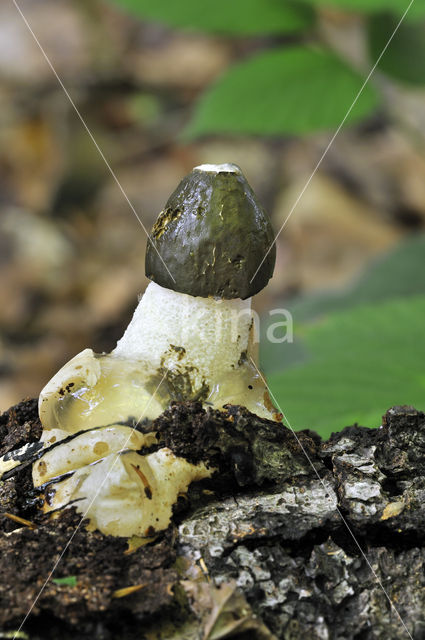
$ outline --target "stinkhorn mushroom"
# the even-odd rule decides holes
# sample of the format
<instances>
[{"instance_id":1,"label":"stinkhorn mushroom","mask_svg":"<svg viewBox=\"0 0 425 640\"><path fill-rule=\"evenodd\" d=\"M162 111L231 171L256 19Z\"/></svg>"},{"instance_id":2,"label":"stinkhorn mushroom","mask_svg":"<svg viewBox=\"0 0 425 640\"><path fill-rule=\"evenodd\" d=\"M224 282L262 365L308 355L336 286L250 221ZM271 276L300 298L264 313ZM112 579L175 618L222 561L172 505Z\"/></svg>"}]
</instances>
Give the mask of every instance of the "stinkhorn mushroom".
<instances>
[{"instance_id":1,"label":"stinkhorn mushroom","mask_svg":"<svg viewBox=\"0 0 425 640\"><path fill-rule=\"evenodd\" d=\"M263 417L277 419L278 415L272 406L264 383L251 361L253 320L251 312L251 296L263 288L273 273L275 257L271 224L239 168L233 164L199 166L186 176L169 199L153 228L146 255L146 275L151 280L124 334L111 354L97 354L87 348L72 359L49 381L40 394L39 411L43 429L41 441L44 448L33 466L34 485L45 489L45 511L75 505L101 532L119 536L147 536L168 526L178 493L185 490L192 481L210 476L214 472L203 464L194 465L165 448L144 455L142 450L157 442L155 434L149 432L149 425L172 401L198 399L216 408L229 404L238 404Z\"/></svg>"}]
</instances>

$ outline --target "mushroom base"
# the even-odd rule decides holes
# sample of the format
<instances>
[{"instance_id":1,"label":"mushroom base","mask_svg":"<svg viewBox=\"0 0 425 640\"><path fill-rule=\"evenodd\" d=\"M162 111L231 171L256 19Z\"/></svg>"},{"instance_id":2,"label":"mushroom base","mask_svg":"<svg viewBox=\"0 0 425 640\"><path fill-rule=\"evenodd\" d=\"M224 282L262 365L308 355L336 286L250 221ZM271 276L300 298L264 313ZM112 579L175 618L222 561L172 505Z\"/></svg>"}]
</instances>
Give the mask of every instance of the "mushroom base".
<instances>
[{"instance_id":1,"label":"mushroom base","mask_svg":"<svg viewBox=\"0 0 425 640\"><path fill-rule=\"evenodd\" d=\"M185 491L191 482L210 475L211 469L196 467L175 456L156 441L153 421L175 401L201 400L205 405L218 409L228 404L245 406L249 411L263 418L281 419L269 400L267 389L250 356L252 321L249 301L196 298L164 289L152 283L141 300L125 334L112 354L96 354L90 349L84 350L64 366L41 391L39 402L39 413L43 428L41 440L42 448L33 467L33 480L36 487L47 485L45 510L59 509L75 504L78 511L89 516L92 526L106 533L119 536L144 535L167 527L178 491ZM158 450L152 453L149 449L153 444Z\"/></svg>"}]
</instances>

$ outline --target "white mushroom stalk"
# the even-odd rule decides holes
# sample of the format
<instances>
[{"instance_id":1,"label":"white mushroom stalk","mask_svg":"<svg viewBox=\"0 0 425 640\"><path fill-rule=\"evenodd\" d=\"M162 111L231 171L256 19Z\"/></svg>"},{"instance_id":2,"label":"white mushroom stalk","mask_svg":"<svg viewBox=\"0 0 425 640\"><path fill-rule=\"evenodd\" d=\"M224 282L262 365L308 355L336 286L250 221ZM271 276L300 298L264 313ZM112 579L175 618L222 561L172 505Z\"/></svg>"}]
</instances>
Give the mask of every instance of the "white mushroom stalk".
<instances>
[{"instance_id":1,"label":"white mushroom stalk","mask_svg":"<svg viewBox=\"0 0 425 640\"><path fill-rule=\"evenodd\" d=\"M153 228L146 256L146 274L152 280L141 299L126 331L111 354L97 354L87 348L72 359L49 381L40 394L39 411L43 429L41 442L45 448L32 468L35 487L46 487L44 509L48 511L73 505L81 513L87 512L91 525L105 533L120 536L147 536L168 526L178 493L186 490L190 483L210 476L213 471L203 464L193 465L164 448L144 455L143 450L158 443L150 425L173 401L199 400L216 409L228 404L238 404L263 417L279 419L269 400L266 387L251 362L253 321L251 313L251 297L266 284L273 271L275 251L270 251L257 273L257 269L273 239L270 223L238 167L227 164L198 166L184 179L169 199Z\"/></svg>"},{"instance_id":2,"label":"white mushroom stalk","mask_svg":"<svg viewBox=\"0 0 425 640\"><path fill-rule=\"evenodd\" d=\"M157 369L165 367L171 370L177 369L184 370L191 366L194 370L192 377L195 388L200 388L203 383L211 386L238 363L242 353L247 353L252 322L251 309L251 300L234 299L230 300L196 297L170 290L155 283L150 283L141 299L130 323L113 353L124 358L137 357L150 362Z\"/></svg>"},{"instance_id":3,"label":"white mushroom stalk","mask_svg":"<svg viewBox=\"0 0 425 640\"><path fill-rule=\"evenodd\" d=\"M234 299L230 300L196 297L166 289L155 283L150 283L142 297L130 323L113 353L122 358L139 358L153 366L155 370L166 372L166 383L172 396L180 400L193 398L202 400L219 409L228 403L241 404L263 417L272 417L264 402L264 385L251 363L253 321L251 311L251 300Z\"/></svg>"}]
</instances>

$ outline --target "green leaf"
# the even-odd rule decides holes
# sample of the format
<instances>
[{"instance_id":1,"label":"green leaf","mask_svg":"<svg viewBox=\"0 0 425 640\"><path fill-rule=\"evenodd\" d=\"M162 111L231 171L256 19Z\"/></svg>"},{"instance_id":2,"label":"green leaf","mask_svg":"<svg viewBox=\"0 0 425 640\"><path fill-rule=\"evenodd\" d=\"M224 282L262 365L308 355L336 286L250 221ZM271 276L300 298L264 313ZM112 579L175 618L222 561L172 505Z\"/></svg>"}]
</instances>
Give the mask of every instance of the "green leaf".
<instances>
[{"instance_id":1,"label":"green leaf","mask_svg":"<svg viewBox=\"0 0 425 640\"><path fill-rule=\"evenodd\" d=\"M384 11L392 13L400 18L409 6L411 0L308 0L308 4L310 4L325 8L330 8L339 9L346 11L371 14ZM406 20L412 20L419 19L425 16L425 4L420 0L413 0L413 1L406 15ZM306 0L297 0L300 2L306 2Z\"/></svg>"},{"instance_id":2,"label":"green leaf","mask_svg":"<svg viewBox=\"0 0 425 640\"><path fill-rule=\"evenodd\" d=\"M52 579L52 582L58 585L64 585L74 587L77 585L77 580L76 576L69 576L67 577Z\"/></svg>"},{"instance_id":3,"label":"green leaf","mask_svg":"<svg viewBox=\"0 0 425 640\"><path fill-rule=\"evenodd\" d=\"M276 306L288 309L296 326L293 343L286 350L285 357L282 359L282 350L276 349L276 345L269 342L267 338L268 327L276 321L276 317L265 315L261 318L261 335L260 344L261 366L267 374L277 371L282 371L290 366L308 360L308 355L300 337L304 323L312 322L327 316L333 312L351 308L364 304L370 304L398 297L418 295L425 291L425 269L423 268L425 251L425 234L411 235L394 248L371 262L360 276L352 285L341 290L324 291L302 295L287 301L283 301Z\"/></svg>"},{"instance_id":4,"label":"green leaf","mask_svg":"<svg viewBox=\"0 0 425 640\"><path fill-rule=\"evenodd\" d=\"M425 233L417 235L411 235L385 254L373 260L352 286L340 291L306 295L295 300L288 306L297 322L310 321L336 310L341 310L364 304L372 303L398 297L418 295L425 291L425 271L424 267L425 245Z\"/></svg>"},{"instance_id":5,"label":"green leaf","mask_svg":"<svg viewBox=\"0 0 425 640\"><path fill-rule=\"evenodd\" d=\"M296 32L311 26L315 15L309 6L286 0L217 0L205 2L198 0L113 0L116 4L143 19L162 22L167 25L186 29L237 35L252 35Z\"/></svg>"},{"instance_id":6,"label":"green leaf","mask_svg":"<svg viewBox=\"0 0 425 640\"><path fill-rule=\"evenodd\" d=\"M407 83L425 85L425 22L420 22L405 22L401 24L385 53L378 64L379 68L390 76ZM373 60L377 59L397 26L397 20L393 15L385 13L374 16L370 19L368 31L370 53Z\"/></svg>"},{"instance_id":7,"label":"green leaf","mask_svg":"<svg viewBox=\"0 0 425 640\"><path fill-rule=\"evenodd\" d=\"M381 423L381 416L391 406L410 403L420 409L425 408L425 375L424 352L425 295L410 298L363 306L335 314L325 319L322 324L306 328L303 340L310 359L306 362L269 377L269 384L283 412L294 429L311 428L326 437L333 431L339 431L345 426L356 422L369 427L378 427ZM280 345L282 359L291 345Z\"/></svg>"},{"instance_id":8,"label":"green leaf","mask_svg":"<svg viewBox=\"0 0 425 640\"><path fill-rule=\"evenodd\" d=\"M301 47L292 47L266 51L232 67L216 84L205 93L197 107L192 121L184 133L185 137L192 138L206 134L252 134L259 135L304 134L309 132L337 127L346 115L362 84L364 79L333 54L326 51ZM377 105L377 95L371 86L367 85L347 118L347 122L355 122L371 114Z\"/></svg>"}]
</instances>

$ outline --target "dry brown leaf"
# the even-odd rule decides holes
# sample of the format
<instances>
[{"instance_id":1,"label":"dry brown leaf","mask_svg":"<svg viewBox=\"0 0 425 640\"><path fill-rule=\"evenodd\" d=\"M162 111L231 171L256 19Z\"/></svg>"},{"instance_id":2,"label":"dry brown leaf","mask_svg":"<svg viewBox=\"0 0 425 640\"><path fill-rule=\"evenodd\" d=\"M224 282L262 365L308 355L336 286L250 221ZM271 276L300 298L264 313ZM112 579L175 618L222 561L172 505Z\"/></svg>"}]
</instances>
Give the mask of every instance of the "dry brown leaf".
<instances>
[{"instance_id":1,"label":"dry brown leaf","mask_svg":"<svg viewBox=\"0 0 425 640\"><path fill-rule=\"evenodd\" d=\"M228 582L217 587L210 583L197 581L183 581L182 585L190 600L192 609L203 625L203 640L220 640L232 637L243 632L251 631L253 640L274 640L275 637L260 620L256 617L244 596L238 589L235 582Z\"/></svg>"}]
</instances>

